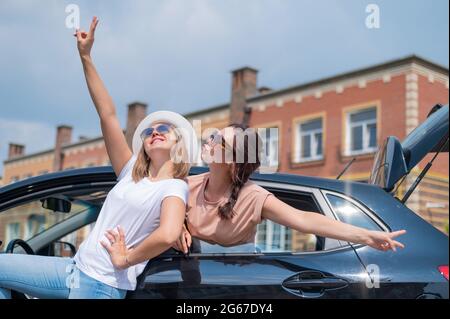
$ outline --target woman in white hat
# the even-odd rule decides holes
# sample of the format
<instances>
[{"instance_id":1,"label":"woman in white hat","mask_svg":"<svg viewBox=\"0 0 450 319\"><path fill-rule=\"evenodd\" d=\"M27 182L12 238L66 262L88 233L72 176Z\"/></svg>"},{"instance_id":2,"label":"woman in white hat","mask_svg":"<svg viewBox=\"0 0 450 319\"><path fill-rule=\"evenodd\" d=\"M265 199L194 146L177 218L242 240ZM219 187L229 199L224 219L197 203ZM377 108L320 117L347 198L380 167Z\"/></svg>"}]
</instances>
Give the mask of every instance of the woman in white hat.
<instances>
[{"instance_id":1,"label":"woman in white hat","mask_svg":"<svg viewBox=\"0 0 450 319\"><path fill-rule=\"evenodd\" d=\"M116 299L125 297L127 290L134 290L136 286L136 278L144 269L147 261L170 248L180 235L184 223L188 193L188 187L185 179L196 156L197 146L196 134L188 121L177 113L161 111L150 114L139 124L133 139L133 154L128 146L118 120L113 102L96 71L90 56L90 52L94 41L94 34L98 21L94 16L89 32L76 31L78 47L89 91L100 118L101 127L108 154L119 181L108 194L100 212L94 228L73 258L50 257L14 254L0 254L0 298L11 298L11 289L39 298L105 298Z\"/></svg>"}]
</instances>

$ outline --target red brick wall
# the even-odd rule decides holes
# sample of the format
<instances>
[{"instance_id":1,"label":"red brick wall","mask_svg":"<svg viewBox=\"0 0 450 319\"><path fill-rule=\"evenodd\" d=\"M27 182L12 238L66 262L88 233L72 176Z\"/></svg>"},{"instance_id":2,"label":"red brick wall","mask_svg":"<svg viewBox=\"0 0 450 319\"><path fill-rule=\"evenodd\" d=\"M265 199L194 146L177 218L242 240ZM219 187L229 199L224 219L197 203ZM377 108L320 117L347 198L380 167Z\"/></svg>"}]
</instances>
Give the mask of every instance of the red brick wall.
<instances>
[{"instance_id":1,"label":"red brick wall","mask_svg":"<svg viewBox=\"0 0 450 319\"><path fill-rule=\"evenodd\" d=\"M294 100L286 101L282 107L270 104L263 112L253 109L250 126L258 126L278 120L282 122L280 137L281 144L280 157L280 171L292 173L326 177L336 177L352 157L346 157L341 155L343 132L343 109L349 107L357 105L363 105L378 101L381 111L378 123L378 145L389 135L394 135L402 139L405 135L405 75L392 77L390 82L385 83L381 80L367 82L366 88L359 88L358 86L346 87L342 93L338 94L335 90L324 92L319 99L314 96L304 96L301 102L297 104ZM325 111L326 117L324 124L324 160L319 162L306 164L295 164L291 165L289 156L294 136L292 125L292 118ZM356 176L361 173L369 174L373 160L373 155L365 156L359 156L349 169L344 176Z\"/></svg>"},{"instance_id":2,"label":"red brick wall","mask_svg":"<svg viewBox=\"0 0 450 319\"><path fill-rule=\"evenodd\" d=\"M89 164L93 164L95 166L102 166L107 165L109 158L106 151L106 149L103 145L102 147L96 147L93 149L87 149L84 151L79 151L75 154L65 155L63 163L63 169L75 167L76 168L88 166Z\"/></svg>"}]
</instances>

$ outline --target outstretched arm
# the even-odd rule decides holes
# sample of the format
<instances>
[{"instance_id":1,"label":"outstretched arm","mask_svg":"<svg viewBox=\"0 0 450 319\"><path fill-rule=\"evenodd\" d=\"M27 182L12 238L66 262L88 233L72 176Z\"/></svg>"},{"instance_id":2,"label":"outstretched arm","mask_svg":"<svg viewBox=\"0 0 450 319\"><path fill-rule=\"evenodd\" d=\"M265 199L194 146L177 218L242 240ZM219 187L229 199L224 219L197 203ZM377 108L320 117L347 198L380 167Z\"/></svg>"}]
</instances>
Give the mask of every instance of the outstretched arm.
<instances>
[{"instance_id":1,"label":"outstretched arm","mask_svg":"<svg viewBox=\"0 0 450 319\"><path fill-rule=\"evenodd\" d=\"M159 255L171 247L177 240L181 233L185 216L186 207L183 201L179 197L171 196L163 200L161 207L160 226L135 248L127 249L125 242L125 233L119 226L119 234L110 229L105 235L111 243L101 242L102 246L109 252L113 265L120 269L124 269L136 264L149 260Z\"/></svg>"},{"instance_id":2,"label":"outstretched arm","mask_svg":"<svg viewBox=\"0 0 450 319\"><path fill-rule=\"evenodd\" d=\"M265 218L299 231L305 233L314 234L323 237L332 238L353 243L364 244L376 249L385 251L391 249L395 251L397 247L405 248L403 244L394 240L394 238L407 232L403 230L389 233L381 231L373 231L358 227L335 220L314 212L309 212L296 209L278 199L274 196L269 196L265 201L261 215Z\"/></svg>"},{"instance_id":3,"label":"outstretched arm","mask_svg":"<svg viewBox=\"0 0 450 319\"><path fill-rule=\"evenodd\" d=\"M107 152L116 175L118 176L124 166L133 154L128 146L117 116L115 107L113 101L96 70L91 57L91 51L94 41L95 30L99 21L95 16L91 23L89 32L77 30L75 34L77 41L77 45L81 60L89 92L98 114L100 118L101 129L105 142Z\"/></svg>"}]
</instances>

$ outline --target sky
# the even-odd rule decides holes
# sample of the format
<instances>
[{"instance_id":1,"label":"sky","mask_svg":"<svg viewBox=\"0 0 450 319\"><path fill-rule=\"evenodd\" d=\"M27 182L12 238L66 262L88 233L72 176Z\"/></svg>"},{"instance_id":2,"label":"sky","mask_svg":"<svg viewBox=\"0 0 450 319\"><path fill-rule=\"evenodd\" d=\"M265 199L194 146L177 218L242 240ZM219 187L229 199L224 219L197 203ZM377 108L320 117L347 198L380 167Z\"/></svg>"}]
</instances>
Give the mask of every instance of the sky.
<instances>
[{"instance_id":1,"label":"sky","mask_svg":"<svg viewBox=\"0 0 450 319\"><path fill-rule=\"evenodd\" d=\"M101 134L98 117L87 91L72 29L66 27L66 6L76 4L80 9L81 28L88 29L91 18L95 15L99 20L92 56L98 70L114 100L121 123L125 127L127 104L137 100L147 103L149 112L163 109L186 113L229 102L231 90L231 71L246 65L258 69L258 85L278 89L307 82L413 54L418 55L447 67L449 58L449 4L448 0L254 0L132 0L126 1L0 0L0 177L3 171L3 160L7 159L8 142L25 144L27 154L54 147L56 126L63 124L74 126L73 139L77 140L80 135L95 137ZM380 28L366 28L366 6L374 3L380 8Z\"/></svg>"}]
</instances>

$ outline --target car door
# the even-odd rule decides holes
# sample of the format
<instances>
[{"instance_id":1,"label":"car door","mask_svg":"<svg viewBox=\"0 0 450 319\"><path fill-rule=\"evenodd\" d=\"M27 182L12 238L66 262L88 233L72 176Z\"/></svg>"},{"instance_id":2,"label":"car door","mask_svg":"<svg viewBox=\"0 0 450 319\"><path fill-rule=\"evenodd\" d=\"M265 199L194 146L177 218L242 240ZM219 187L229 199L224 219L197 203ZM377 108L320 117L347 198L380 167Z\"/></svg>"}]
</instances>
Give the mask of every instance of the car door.
<instances>
[{"instance_id":1,"label":"car door","mask_svg":"<svg viewBox=\"0 0 450 319\"><path fill-rule=\"evenodd\" d=\"M255 298L364 298L368 296L366 284L367 275L365 269L357 258L353 249L349 245L342 247L342 243L334 240L318 238L313 240L305 235L267 223L258 228L256 244L251 244L225 248L217 245L211 245L195 239L192 252L187 257L172 250L149 262L143 274L139 277L137 290L129 294L128 298L230 298L234 299ZM321 193L317 190L299 186L265 183L266 187L282 200L300 209L313 211L332 217L332 214Z\"/></svg>"},{"instance_id":2,"label":"car door","mask_svg":"<svg viewBox=\"0 0 450 319\"><path fill-rule=\"evenodd\" d=\"M379 207L389 212L393 212L398 216L404 215L393 225L389 225L368 208L349 196L333 192L325 191L324 195L339 220L348 223L371 230L390 231L390 228L398 229L399 225L415 237L412 243L406 243L406 249L399 249L395 252L390 251L386 252L373 249L367 246L353 245L354 249L370 276L372 282L369 286L373 288L368 290L371 298L394 299L413 299L417 298L428 299L448 298L448 281L440 272L439 266L448 264L448 241L448 237L423 220L416 216L414 212L409 212L388 194L376 197ZM401 209L405 209L406 215L402 214ZM403 238L398 239L403 243Z\"/></svg>"}]
</instances>

